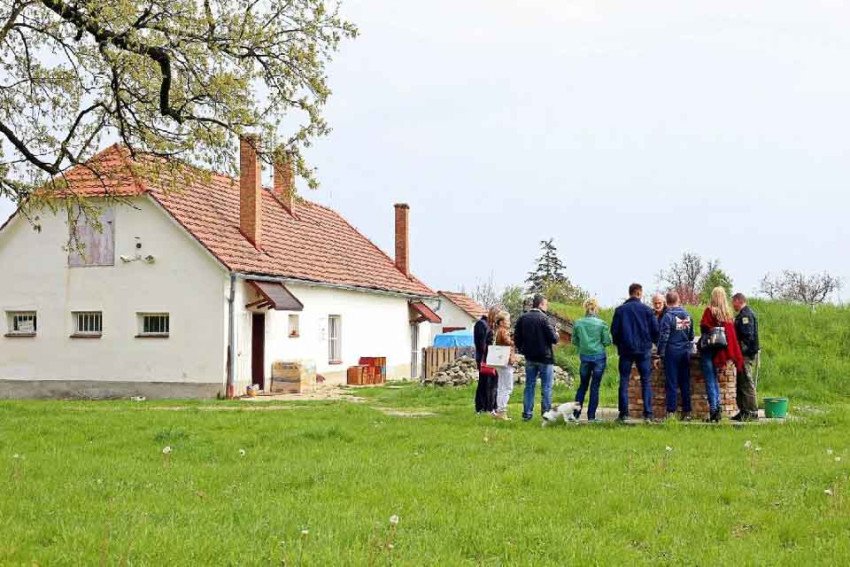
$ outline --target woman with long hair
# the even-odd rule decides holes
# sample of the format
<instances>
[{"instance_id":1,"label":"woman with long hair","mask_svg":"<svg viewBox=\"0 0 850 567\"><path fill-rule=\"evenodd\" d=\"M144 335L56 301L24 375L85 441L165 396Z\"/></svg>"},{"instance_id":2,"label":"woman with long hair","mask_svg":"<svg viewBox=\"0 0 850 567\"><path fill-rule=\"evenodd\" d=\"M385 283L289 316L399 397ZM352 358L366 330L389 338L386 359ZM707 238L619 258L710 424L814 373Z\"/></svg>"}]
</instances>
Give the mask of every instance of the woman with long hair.
<instances>
[{"instance_id":1,"label":"woman with long hair","mask_svg":"<svg viewBox=\"0 0 850 567\"><path fill-rule=\"evenodd\" d=\"M493 344L495 333L495 322L500 310L496 305L489 309L487 316L487 325L484 338L483 350L479 364L479 378L475 396L475 408L477 413L481 414L485 413L489 414L495 411L496 407L497 384L498 380L495 368L486 365L487 353L489 346Z\"/></svg>"},{"instance_id":2,"label":"woman with long hair","mask_svg":"<svg viewBox=\"0 0 850 567\"><path fill-rule=\"evenodd\" d=\"M507 415L507 410L509 399L514 387L514 370L513 365L516 361L516 357L514 351L514 342L511 335L510 319L510 315L507 311L502 311L495 317L495 324L494 345L499 346L505 346L510 348L509 363L507 366L497 367L497 387L496 408L493 414L495 418L505 420L511 420Z\"/></svg>"},{"instance_id":3,"label":"woman with long hair","mask_svg":"<svg viewBox=\"0 0 850 567\"><path fill-rule=\"evenodd\" d=\"M709 305L705 310L701 319L700 326L703 335L711 334L713 329L723 328L726 338L726 346L715 348L710 348L702 342L701 357L701 365L704 376L710 412L709 421L718 423L721 419L720 396L718 374L731 360L735 365L738 372L742 372L744 363L734 326L734 317L730 308L725 288L717 287L712 290Z\"/></svg>"}]
</instances>

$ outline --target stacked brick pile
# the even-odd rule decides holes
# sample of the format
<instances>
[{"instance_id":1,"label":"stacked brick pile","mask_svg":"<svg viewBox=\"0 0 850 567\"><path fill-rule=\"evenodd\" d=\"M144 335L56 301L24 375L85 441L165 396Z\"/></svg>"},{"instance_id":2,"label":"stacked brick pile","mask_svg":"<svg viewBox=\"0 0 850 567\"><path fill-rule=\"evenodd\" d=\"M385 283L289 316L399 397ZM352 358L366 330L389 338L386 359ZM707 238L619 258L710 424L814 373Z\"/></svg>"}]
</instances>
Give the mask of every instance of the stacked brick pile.
<instances>
[{"instance_id":1,"label":"stacked brick pile","mask_svg":"<svg viewBox=\"0 0 850 567\"><path fill-rule=\"evenodd\" d=\"M691 382L692 416L696 418L708 418L709 410L704 379L698 355L691 358ZM734 364L730 362L724 370L719 373L720 401L723 414L730 417L736 410L736 371ZM663 364L658 370L653 370L651 377L651 383L653 394L653 413L655 418L662 418L667 415L666 408L665 383ZM637 370L633 367L629 385L629 417L634 418L643 418L643 406L640 380ZM681 402L676 410L681 412Z\"/></svg>"}]
</instances>

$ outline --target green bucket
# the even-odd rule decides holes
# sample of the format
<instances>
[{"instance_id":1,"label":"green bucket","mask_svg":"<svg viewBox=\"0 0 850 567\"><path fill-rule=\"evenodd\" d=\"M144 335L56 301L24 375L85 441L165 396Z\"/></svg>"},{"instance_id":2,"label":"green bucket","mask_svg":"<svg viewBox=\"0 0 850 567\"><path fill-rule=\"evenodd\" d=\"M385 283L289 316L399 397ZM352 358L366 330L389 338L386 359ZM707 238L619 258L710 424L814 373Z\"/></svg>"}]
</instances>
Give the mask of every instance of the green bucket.
<instances>
[{"instance_id":1,"label":"green bucket","mask_svg":"<svg viewBox=\"0 0 850 567\"><path fill-rule=\"evenodd\" d=\"M780 397L772 397L770 398L764 398L765 413L765 417L770 418L786 418L788 407L788 398Z\"/></svg>"}]
</instances>

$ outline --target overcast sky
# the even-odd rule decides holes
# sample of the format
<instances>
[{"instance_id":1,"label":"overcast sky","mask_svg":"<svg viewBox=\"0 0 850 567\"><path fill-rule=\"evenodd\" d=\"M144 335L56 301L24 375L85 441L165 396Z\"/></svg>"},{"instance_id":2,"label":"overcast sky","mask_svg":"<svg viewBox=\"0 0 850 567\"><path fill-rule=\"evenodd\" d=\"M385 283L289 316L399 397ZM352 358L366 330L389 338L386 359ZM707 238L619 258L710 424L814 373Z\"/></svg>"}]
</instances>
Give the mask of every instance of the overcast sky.
<instances>
[{"instance_id":1,"label":"overcast sky","mask_svg":"<svg viewBox=\"0 0 850 567\"><path fill-rule=\"evenodd\" d=\"M435 289L469 288L492 275L497 285L523 282L538 252L538 240L554 237L570 277L609 304L621 299L632 280L655 288L657 272L687 250L720 260L740 291L753 292L764 272L792 268L808 272L827 270L843 277L850 288L850 191L850 3L841 1L579 1L432 0L426 3L391 0L347 0L343 9L360 28L361 37L345 44L328 72L334 93L326 112L334 131L309 152L323 186L306 197L332 206L392 254L392 203L404 201L411 205L413 271ZM0 203L0 219L10 213L9 203Z\"/></svg>"}]
</instances>

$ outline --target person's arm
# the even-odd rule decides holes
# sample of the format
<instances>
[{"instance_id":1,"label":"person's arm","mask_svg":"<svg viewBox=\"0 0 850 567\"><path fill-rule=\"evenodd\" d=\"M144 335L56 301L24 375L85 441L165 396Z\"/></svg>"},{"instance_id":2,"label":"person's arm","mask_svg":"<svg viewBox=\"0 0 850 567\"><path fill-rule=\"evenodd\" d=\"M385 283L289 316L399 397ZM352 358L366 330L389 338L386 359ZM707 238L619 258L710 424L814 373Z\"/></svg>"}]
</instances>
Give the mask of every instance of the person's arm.
<instances>
[{"instance_id":1,"label":"person's arm","mask_svg":"<svg viewBox=\"0 0 850 567\"><path fill-rule=\"evenodd\" d=\"M578 332L578 326L576 321L573 326L573 333L571 337L571 341L574 346L579 350L581 346L581 342L580 335Z\"/></svg>"},{"instance_id":2,"label":"person's arm","mask_svg":"<svg viewBox=\"0 0 850 567\"><path fill-rule=\"evenodd\" d=\"M602 343L604 347L611 346L613 342L607 323L603 323L601 328L602 338Z\"/></svg>"},{"instance_id":3,"label":"person's arm","mask_svg":"<svg viewBox=\"0 0 850 567\"><path fill-rule=\"evenodd\" d=\"M613 316L611 330L612 341L614 345L619 346L621 343L621 318L619 309L616 309Z\"/></svg>"},{"instance_id":4,"label":"person's arm","mask_svg":"<svg viewBox=\"0 0 850 567\"><path fill-rule=\"evenodd\" d=\"M755 334L755 326L753 318L751 314L745 312L740 316L741 321L736 330L741 346L742 353L745 355L749 353L754 342Z\"/></svg>"},{"instance_id":5,"label":"person's arm","mask_svg":"<svg viewBox=\"0 0 850 567\"><path fill-rule=\"evenodd\" d=\"M549 332L549 340L550 344L557 344L559 341L559 334L557 330L553 321L547 317L546 318L547 324L547 328Z\"/></svg>"},{"instance_id":6,"label":"person's arm","mask_svg":"<svg viewBox=\"0 0 850 567\"><path fill-rule=\"evenodd\" d=\"M688 320L689 322L688 337L689 341L693 342L695 336L694 329L693 319L689 316Z\"/></svg>"},{"instance_id":7,"label":"person's arm","mask_svg":"<svg viewBox=\"0 0 850 567\"><path fill-rule=\"evenodd\" d=\"M700 323L701 333L704 334L709 332L711 328L715 326L714 324L713 317L711 313L710 308L706 308L702 316Z\"/></svg>"},{"instance_id":8,"label":"person's arm","mask_svg":"<svg viewBox=\"0 0 850 567\"><path fill-rule=\"evenodd\" d=\"M518 352L523 354L524 342L524 338L522 332L522 318L520 317L517 321L515 325L514 332L514 343Z\"/></svg>"},{"instance_id":9,"label":"person's arm","mask_svg":"<svg viewBox=\"0 0 850 567\"><path fill-rule=\"evenodd\" d=\"M659 356L663 356L668 342L671 331L671 317L666 315L662 319L658 339L658 348L657 352Z\"/></svg>"},{"instance_id":10,"label":"person's arm","mask_svg":"<svg viewBox=\"0 0 850 567\"><path fill-rule=\"evenodd\" d=\"M649 308L647 307L646 311L649 323L650 334L651 342L657 345L659 341L659 324L654 312Z\"/></svg>"}]
</instances>

